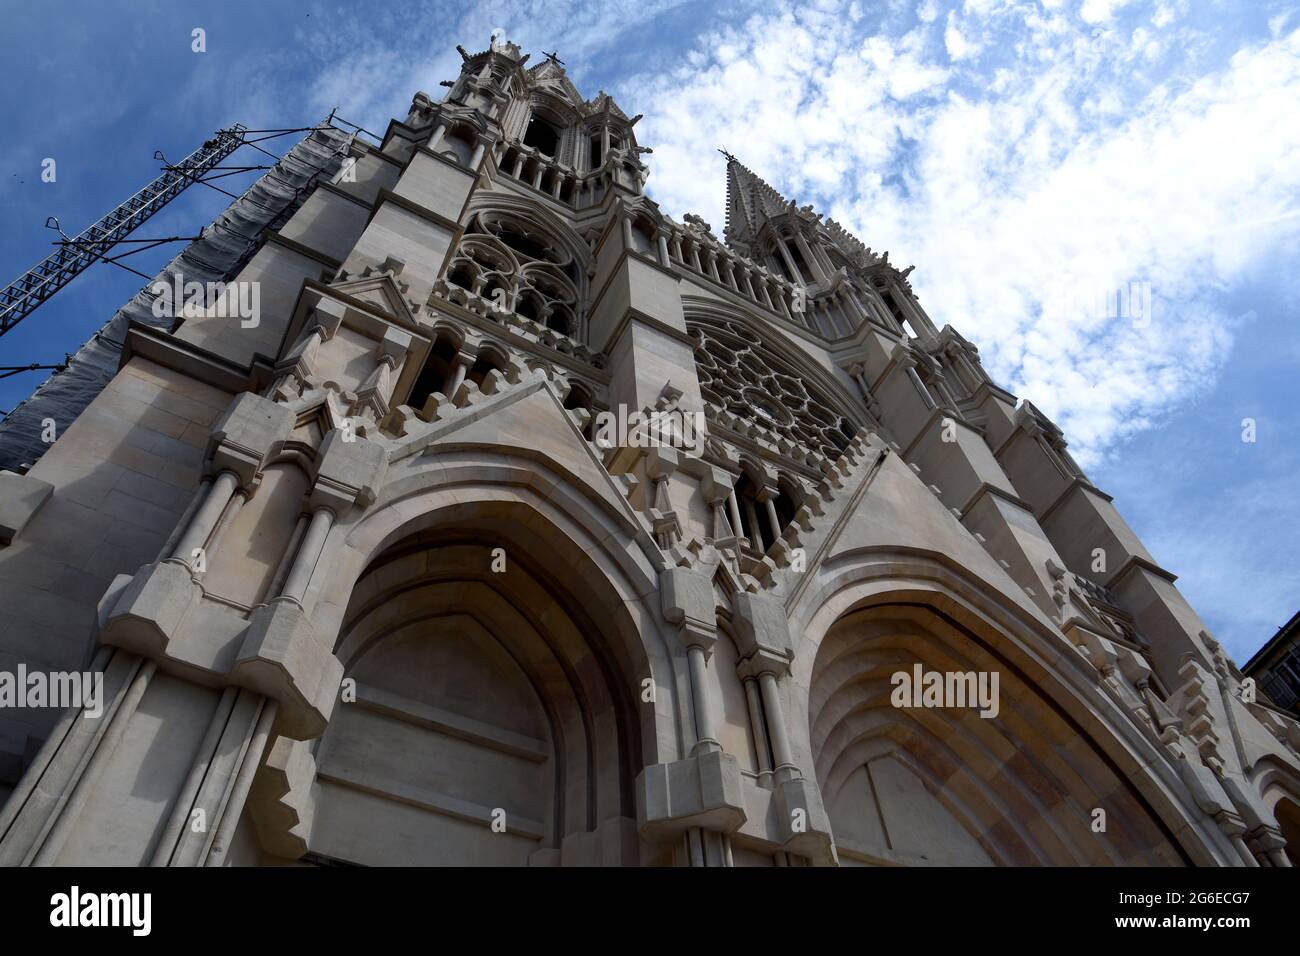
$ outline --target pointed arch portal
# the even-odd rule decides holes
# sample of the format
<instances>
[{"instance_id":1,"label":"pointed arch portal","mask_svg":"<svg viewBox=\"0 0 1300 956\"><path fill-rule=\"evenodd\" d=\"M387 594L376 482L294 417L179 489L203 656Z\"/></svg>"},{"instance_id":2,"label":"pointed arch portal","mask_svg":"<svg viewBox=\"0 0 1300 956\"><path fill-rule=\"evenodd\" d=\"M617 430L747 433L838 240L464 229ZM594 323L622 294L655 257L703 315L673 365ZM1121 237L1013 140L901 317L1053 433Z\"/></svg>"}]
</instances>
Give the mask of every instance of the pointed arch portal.
<instances>
[{"instance_id":1,"label":"pointed arch portal","mask_svg":"<svg viewBox=\"0 0 1300 956\"><path fill-rule=\"evenodd\" d=\"M362 864L405 865L551 865L569 860L576 844L599 839L603 856L636 853L634 779L642 764L643 722L636 693L649 666L618 641L616 624L598 611L593 595L603 593L590 557L572 551L530 504L497 500L450 506L424 516L371 559L352 589L335 648L356 699L339 705L316 751L318 798L311 851L322 858Z\"/></svg>"},{"instance_id":2,"label":"pointed arch portal","mask_svg":"<svg viewBox=\"0 0 1300 956\"><path fill-rule=\"evenodd\" d=\"M848 612L833 625L818 648L812 672L808 723L814 763L842 863L852 865L1176 865L1187 862L1161 821L1086 732L1017 668L961 624L928 605L899 602ZM891 699L896 672L912 674L917 664L926 672L998 675L997 714L983 717L975 706L897 707Z\"/></svg>"}]
</instances>

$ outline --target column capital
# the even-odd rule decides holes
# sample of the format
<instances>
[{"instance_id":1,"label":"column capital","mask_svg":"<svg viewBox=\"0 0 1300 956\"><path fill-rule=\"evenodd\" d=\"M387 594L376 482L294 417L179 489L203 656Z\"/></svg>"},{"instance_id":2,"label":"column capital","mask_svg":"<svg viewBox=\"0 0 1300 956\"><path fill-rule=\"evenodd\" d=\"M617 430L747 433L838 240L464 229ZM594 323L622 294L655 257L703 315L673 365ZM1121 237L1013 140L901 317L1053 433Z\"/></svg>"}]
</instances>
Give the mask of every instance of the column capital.
<instances>
[{"instance_id":1,"label":"column capital","mask_svg":"<svg viewBox=\"0 0 1300 956\"><path fill-rule=\"evenodd\" d=\"M334 429L326 437L320 448L316 479L308 502L313 510L328 506L338 517L343 517L355 503L365 507L374 501L387 469L387 451L383 445L355 436L350 441L342 430Z\"/></svg>"},{"instance_id":2,"label":"column capital","mask_svg":"<svg viewBox=\"0 0 1300 956\"><path fill-rule=\"evenodd\" d=\"M702 647L706 652L711 650L717 638L717 626L712 581L700 572L689 568L675 567L660 572L660 588L662 613L669 623L677 625L679 635L685 645Z\"/></svg>"},{"instance_id":3,"label":"column capital","mask_svg":"<svg viewBox=\"0 0 1300 956\"><path fill-rule=\"evenodd\" d=\"M730 473L709 464L701 482L701 491L705 498L712 505L725 501L733 490L735 478Z\"/></svg>"},{"instance_id":4,"label":"column capital","mask_svg":"<svg viewBox=\"0 0 1300 956\"><path fill-rule=\"evenodd\" d=\"M667 480L680 467L680 455L676 449L666 446L651 446L644 449L644 458L647 475L654 481Z\"/></svg>"},{"instance_id":5,"label":"column capital","mask_svg":"<svg viewBox=\"0 0 1300 956\"><path fill-rule=\"evenodd\" d=\"M765 594L741 592L733 596L734 632L739 653L749 672L756 674L770 672L778 676L788 672L792 649L789 625L784 606L780 601Z\"/></svg>"},{"instance_id":6,"label":"column capital","mask_svg":"<svg viewBox=\"0 0 1300 956\"><path fill-rule=\"evenodd\" d=\"M294 426L296 417L289 407L252 393L242 393L234 398L226 410L213 426L209 436L207 459L207 471L214 475L231 470L237 477L240 485L246 487L252 485L261 471L264 462L286 439Z\"/></svg>"}]
</instances>

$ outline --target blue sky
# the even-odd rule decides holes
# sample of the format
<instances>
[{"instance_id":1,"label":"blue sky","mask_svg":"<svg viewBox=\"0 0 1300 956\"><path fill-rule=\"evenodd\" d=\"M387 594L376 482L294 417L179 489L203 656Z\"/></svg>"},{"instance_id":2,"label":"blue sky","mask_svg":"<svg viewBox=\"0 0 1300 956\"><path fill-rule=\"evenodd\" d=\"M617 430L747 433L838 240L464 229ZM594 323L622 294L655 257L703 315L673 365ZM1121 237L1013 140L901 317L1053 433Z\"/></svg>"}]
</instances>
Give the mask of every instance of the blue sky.
<instances>
[{"instance_id":1,"label":"blue sky","mask_svg":"<svg viewBox=\"0 0 1300 956\"><path fill-rule=\"evenodd\" d=\"M645 113L637 134L652 149L649 191L674 218L695 211L721 230L724 198L721 145L799 203L812 203L900 265L916 264L911 281L938 325L949 323L976 343L995 378L1054 417L1095 483L1104 489L1240 663L1300 607L1300 417L1292 401L1300 358L1300 10L1295 3L1164 0L981 0L834 4L623 2L601 3L391 3L36 3L8 0L0 43L0 113L11 144L0 158L0 269L9 280L50 251L49 214L73 234L157 173L154 149L178 159L221 126L292 127L320 121L331 109L379 133L420 88L436 95L457 70L456 44L480 50L496 28L535 54L556 49L585 96L609 90L628 113ZM0 340L0 365L53 362L74 349L141 285L139 278L100 264ZM217 192L195 186L137 235L192 235L228 202ZM1133 283L1150 298L1149 315L1096 307L1104 291ZM9 410L39 382L33 372L0 381L0 409ZM151 274L176 248L138 257L137 268ZM40 182L45 157L57 161L57 182ZM205 30L207 53L191 51L194 28ZM1257 441L1241 441L1245 418L1256 421Z\"/></svg>"}]
</instances>

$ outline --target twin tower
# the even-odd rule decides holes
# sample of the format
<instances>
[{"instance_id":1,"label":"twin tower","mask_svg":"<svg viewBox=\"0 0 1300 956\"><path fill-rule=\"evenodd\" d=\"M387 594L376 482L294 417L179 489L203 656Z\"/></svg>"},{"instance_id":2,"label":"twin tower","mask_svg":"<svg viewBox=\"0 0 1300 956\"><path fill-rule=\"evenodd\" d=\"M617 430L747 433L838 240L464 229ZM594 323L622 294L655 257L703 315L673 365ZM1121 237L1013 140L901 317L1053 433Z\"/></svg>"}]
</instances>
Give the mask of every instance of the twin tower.
<instances>
[{"instance_id":1,"label":"twin tower","mask_svg":"<svg viewBox=\"0 0 1300 956\"><path fill-rule=\"evenodd\" d=\"M586 101L553 56L534 64L513 43L497 43L464 59L443 100L421 93L376 147L323 125L213 226L257 226L259 242L217 275L197 275L202 248L177 257L159 281L220 280L218 303L128 328L117 371L25 472L0 473L0 670L86 676L102 699L0 709L0 864L421 864L786 866L911 864L1288 866L1300 851L1300 725L1253 690L1043 414L990 381L971 342L924 311L902 270L808 206L800 207L726 155L727 223L672 219L642 191L650 169L631 118L605 93ZM301 183L276 214L260 212L279 180ZM702 423L696 434L616 426L665 420Z\"/></svg>"}]
</instances>

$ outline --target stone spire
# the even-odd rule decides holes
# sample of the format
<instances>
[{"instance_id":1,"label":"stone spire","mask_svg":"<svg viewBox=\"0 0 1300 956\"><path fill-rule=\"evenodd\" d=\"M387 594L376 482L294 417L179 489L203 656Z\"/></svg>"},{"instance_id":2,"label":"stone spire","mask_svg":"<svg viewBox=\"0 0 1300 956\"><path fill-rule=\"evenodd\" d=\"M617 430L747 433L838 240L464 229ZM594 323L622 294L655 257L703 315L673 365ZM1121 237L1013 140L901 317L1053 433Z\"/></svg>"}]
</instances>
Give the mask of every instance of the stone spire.
<instances>
[{"instance_id":1,"label":"stone spire","mask_svg":"<svg viewBox=\"0 0 1300 956\"><path fill-rule=\"evenodd\" d=\"M914 267L900 271L888 261L888 252L877 253L833 219L822 217L811 205L799 206L795 200L789 200L726 150L719 149L727 161L727 217L724 236L728 244L744 255L751 256L755 253L753 246L766 224L790 215L820 232L824 239L837 246L852 267L864 270L885 269L910 292L911 288L906 279Z\"/></svg>"},{"instance_id":2,"label":"stone spire","mask_svg":"<svg viewBox=\"0 0 1300 956\"><path fill-rule=\"evenodd\" d=\"M727 159L727 215L724 236L730 244L743 247L749 246L768 219L788 210L790 203L776 190L725 150L720 150Z\"/></svg>"}]
</instances>

